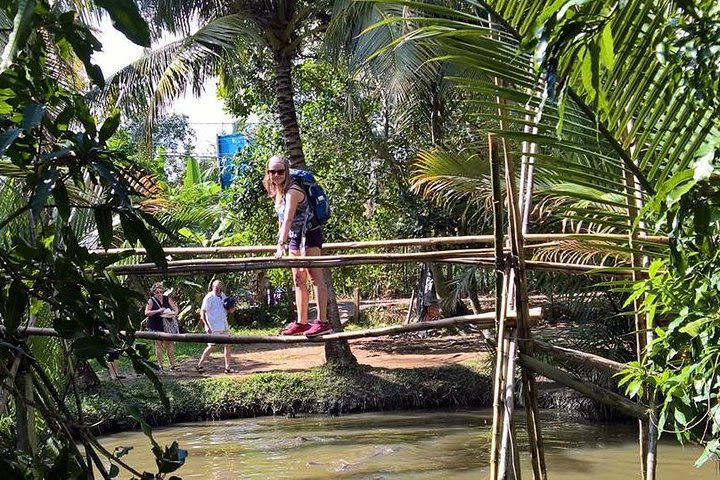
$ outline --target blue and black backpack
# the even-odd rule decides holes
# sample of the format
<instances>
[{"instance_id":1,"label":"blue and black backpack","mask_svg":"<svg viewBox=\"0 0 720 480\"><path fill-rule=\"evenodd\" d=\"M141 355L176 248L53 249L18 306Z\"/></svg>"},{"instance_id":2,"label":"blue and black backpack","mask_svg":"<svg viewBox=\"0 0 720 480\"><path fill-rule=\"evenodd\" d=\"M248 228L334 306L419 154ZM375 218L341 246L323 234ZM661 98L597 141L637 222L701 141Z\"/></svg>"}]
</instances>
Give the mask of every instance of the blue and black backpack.
<instances>
[{"instance_id":1,"label":"blue and black backpack","mask_svg":"<svg viewBox=\"0 0 720 480\"><path fill-rule=\"evenodd\" d=\"M330 217L331 213L330 205L327 196L322 188L316 181L313 175L308 171L300 169L290 169L290 175L293 181L301 185L307 197L312 212L312 223L315 225L324 225Z\"/></svg>"}]
</instances>

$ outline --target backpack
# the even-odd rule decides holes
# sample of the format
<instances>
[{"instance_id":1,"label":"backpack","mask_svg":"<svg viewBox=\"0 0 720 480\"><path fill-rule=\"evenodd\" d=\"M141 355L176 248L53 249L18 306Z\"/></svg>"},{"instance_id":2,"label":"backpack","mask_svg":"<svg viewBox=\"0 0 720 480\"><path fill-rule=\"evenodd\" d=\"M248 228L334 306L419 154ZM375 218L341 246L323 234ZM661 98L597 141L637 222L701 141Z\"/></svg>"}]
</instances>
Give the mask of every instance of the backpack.
<instances>
[{"instance_id":1,"label":"backpack","mask_svg":"<svg viewBox=\"0 0 720 480\"><path fill-rule=\"evenodd\" d=\"M326 194L309 171L298 169L290 169L290 175L293 180L302 186L309 203L312 215L312 221L314 225L324 225L330 217L331 211L330 205Z\"/></svg>"}]
</instances>

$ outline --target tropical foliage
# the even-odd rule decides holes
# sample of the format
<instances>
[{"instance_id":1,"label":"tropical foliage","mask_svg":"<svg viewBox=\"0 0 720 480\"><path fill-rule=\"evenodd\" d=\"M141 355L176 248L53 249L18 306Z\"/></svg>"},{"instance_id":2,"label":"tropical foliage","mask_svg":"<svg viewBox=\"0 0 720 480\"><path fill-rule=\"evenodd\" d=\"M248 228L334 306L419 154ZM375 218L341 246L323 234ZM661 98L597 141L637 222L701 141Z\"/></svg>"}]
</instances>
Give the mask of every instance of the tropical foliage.
<instances>
[{"instance_id":1,"label":"tropical foliage","mask_svg":"<svg viewBox=\"0 0 720 480\"><path fill-rule=\"evenodd\" d=\"M708 412L716 412L715 312L711 311L718 292L707 270L713 261L716 221L714 176L718 152L713 133L718 129L717 76L720 54L717 44L718 6L712 2L632 1L624 2L466 1L457 9L440 6L435 2L391 2L405 6L404 15L390 16L370 30L392 22L403 25L407 31L382 50L383 54L401 52L407 42L416 42L437 53L432 60L454 64L456 73L447 77L468 94L466 101L482 124L480 130L505 139L510 146L507 154L522 160L521 182L527 181L529 168L535 169L535 191L539 196L532 228L547 229L545 212L550 211L563 228L592 233L625 232L634 240L624 247L605 239L602 253L586 255L590 247L575 243L575 250L555 255L556 259L642 266L642 258L655 258L648 281L639 283L635 294L642 300L650 327L660 337L652 343L646 358L628 378L631 394L637 394L643 385L662 394L661 428L673 421L673 429L686 438L707 442L707 454L718 453L718 425ZM467 174L474 156L451 150L436 149L422 154L417 172L416 185L435 197L454 200L472 198L478 202L486 177ZM669 249L648 248L641 236L653 232L671 234ZM477 141L472 150L482 152L485 145Z\"/></svg>"},{"instance_id":2,"label":"tropical foliage","mask_svg":"<svg viewBox=\"0 0 720 480\"><path fill-rule=\"evenodd\" d=\"M136 372L146 373L160 387L145 349L134 343L132 334L138 326L139 316L135 306L136 294L103 269L119 257L100 259L88 252L83 237L92 231L102 245L110 245L117 230L133 244L139 242L158 265L165 265L162 249L152 230L160 225L138 205L132 174L134 167L122 153L108 149L107 142L119 126L119 112L114 112L100 124L90 114L90 109L76 82L84 79L82 75L69 75L81 64L91 84L103 86L102 72L92 63L91 54L100 48L99 42L73 11L64 11L42 0L6 2L0 11L0 21L7 27L0 69L0 179L3 187L0 262L0 367L4 383L0 408L6 413L8 393L15 426L13 437L2 439L1 469L13 478L40 477L72 478L92 476L93 468L107 478L117 476L122 460L101 448L84 423L81 411L71 412L66 405L77 399L76 368L91 359L103 360L109 348L120 348L132 362ZM131 1L97 2L127 37L145 46L149 45L149 30ZM60 362L65 371L49 372L42 343L29 346L22 328L50 324L62 335ZM153 442L159 472L170 472L180 467L184 453L175 445L165 450ZM154 473L143 473L126 466L136 477L153 478ZM121 329L131 334L120 337ZM43 428L36 428L36 418Z\"/></svg>"}]
</instances>

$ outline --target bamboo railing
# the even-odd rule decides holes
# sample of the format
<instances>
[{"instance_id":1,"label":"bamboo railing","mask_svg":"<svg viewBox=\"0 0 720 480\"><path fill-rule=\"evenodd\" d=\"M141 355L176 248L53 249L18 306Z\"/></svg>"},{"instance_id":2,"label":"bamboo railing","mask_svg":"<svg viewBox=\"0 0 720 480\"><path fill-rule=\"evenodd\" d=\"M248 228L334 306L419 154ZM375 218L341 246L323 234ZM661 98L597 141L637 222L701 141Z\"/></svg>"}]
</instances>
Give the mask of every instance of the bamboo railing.
<instances>
[{"instance_id":1,"label":"bamboo railing","mask_svg":"<svg viewBox=\"0 0 720 480\"><path fill-rule=\"evenodd\" d=\"M471 236L397 239L377 241L327 243L323 245L323 251L340 251L370 249L383 249L405 247L423 247L456 245L493 244L495 235L477 235ZM202 247L168 247L163 249L166 255L234 255L254 253L273 253L277 250L275 245L254 245L250 246ZM615 234L600 235L594 234L526 234L524 238L528 243L526 247L531 248L541 246L548 246L548 242L558 242L575 240L613 242L627 242L627 235ZM114 248L110 249L95 249L90 252L99 256L122 253L130 253L138 255L146 255L146 250L142 248ZM666 236L645 236L638 238L636 242L658 245L665 245L669 242ZM533 246L532 242L543 242Z\"/></svg>"},{"instance_id":2,"label":"bamboo railing","mask_svg":"<svg viewBox=\"0 0 720 480\"><path fill-rule=\"evenodd\" d=\"M495 316L494 312L451 317L442 319L370 329L343 332L331 333L315 337L295 336L244 336L228 334L197 334L193 333L173 334L149 331L135 331L131 335L138 339L156 340L189 343L246 344L257 344L278 343L282 344L297 343L322 343L331 341L378 337L420 331L438 329L471 324L483 329L488 329L494 326ZM18 335L27 336L41 336L60 337L59 333L55 329L35 327L20 327L17 331ZM541 315L541 308L533 308L530 314L533 321L537 321ZM514 325L516 317L511 315L509 322ZM0 324L0 332L5 332L6 328ZM121 336L127 336L126 332L121 332Z\"/></svg>"}]
</instances>

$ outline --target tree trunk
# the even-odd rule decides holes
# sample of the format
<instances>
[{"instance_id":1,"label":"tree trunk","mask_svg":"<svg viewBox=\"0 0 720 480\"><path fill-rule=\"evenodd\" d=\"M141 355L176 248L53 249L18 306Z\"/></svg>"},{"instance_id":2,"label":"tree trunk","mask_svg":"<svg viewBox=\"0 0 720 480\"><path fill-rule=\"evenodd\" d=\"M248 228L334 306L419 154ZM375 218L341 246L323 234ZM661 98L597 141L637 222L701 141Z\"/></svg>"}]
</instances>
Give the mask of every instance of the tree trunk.
<instances>
[{"instance_id":1,"label":"tree trunk","mask_svg":"<svg viewBox=\"0 0 720 480\"><path fill-rule=\"evenodd\" d=\"M469 311L463 302L454 296L454 292L442 270L435 262L428 262L429 267L432 274L440 304L443 310L444 317L451 317L468 314Z\"/></svg>"},{"instance_id":2,"label":"tree trunk","mask_svg":"<svg viewBox=\"0 0 720 480\"><path fill-rule=\"evenodd\" d=\"M328 341L325 345L325 351L326 363L332 367L343 370L357 366L358 363L356 358L352 353L349 344L346 339L337 341ZM327 308L328 316L328 321L336 332L342 332L343 328L340 319L337 301L333 287L332 272L328 269L324 269L324 275L327 288L328 304Z\"/></svg>"},{"instance_id":3,"label":"tree trunk","mask_svg":"<svg viewBox=\"0 0 720 480\"><path fill-rule=\"evenodd\" d=\"M482 312L482 305L479 299L478 293L477 282L474 273L472 278L468 285L468 296L471 302L472 310L474 314L478 314Z\"/></svg>"},{"instance_id":4,"label":"tree trunk","mask_svg":"<svg viewBox=\"0 0 720 480\"><path fill-rule=\"evenodd\" d=\"M283 135L288 153L291 167L301 167L305 165L304 157L294 101L294 89L292 79L292 55L284 49L274 52L275 70L276 75L275 82L276 98L277 96L279 118L283 129Z\"/></svg>"},{"instance_id":5,"label":"tree trunk","mask_svg":"<svg viewBox=\"0 0 720 480\"><path fill-rule=\"evenodd\" d=\"M100 385L100 380L90 365L87 360L78 360L76 368L76 376L75 380L78 386L81 390L86 390L95 388Z\"/></svg>"},{"instance_id":6,"label":"tree trunk","mask_svg":"<svg viewBox=\"0 0 720 480\"><path fill-rule=\"evenodd\" d=\"M267 292L268 288L269 290L270 285L266 270L259 270L256 275L256 286L254 294L254 298L257 303L261 305L268 305Z\"/></svg>"}]
</instances>

